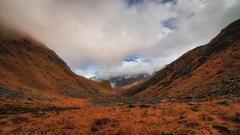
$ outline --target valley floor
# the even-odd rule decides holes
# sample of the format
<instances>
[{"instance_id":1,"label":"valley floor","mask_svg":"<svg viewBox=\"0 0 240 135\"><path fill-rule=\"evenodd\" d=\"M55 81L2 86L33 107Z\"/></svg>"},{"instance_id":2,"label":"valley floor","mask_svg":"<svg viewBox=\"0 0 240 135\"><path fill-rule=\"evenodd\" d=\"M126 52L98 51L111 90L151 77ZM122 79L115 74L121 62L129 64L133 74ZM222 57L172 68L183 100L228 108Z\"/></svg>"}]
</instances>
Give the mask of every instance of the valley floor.
<instances>
[{"instance_id":1,"label":"valley floor","mask_svg":"<svg viewBox=\"0 0 240 135\"><path fill-rule=\"evenodd\" d=\"M33 134L50 135L54 134L59 135L85 135L96 134L103 135L101 134L130 135L140 134L161 135L240 135L240 101L239 97L234 99L223 99L201 102L194 101L180 103L176 102L166 102L155 104L129 104L119 103L104 105L85 103L82 102L81 106L68 107L62 108L51 108L45 109L37 108L27 111L19 111L13 112L7 108L0 113L0 135L7 135L11 134L18 135L31 135ZM2 111L5 108L1 108Z\"/></svg>"}]
</instances>

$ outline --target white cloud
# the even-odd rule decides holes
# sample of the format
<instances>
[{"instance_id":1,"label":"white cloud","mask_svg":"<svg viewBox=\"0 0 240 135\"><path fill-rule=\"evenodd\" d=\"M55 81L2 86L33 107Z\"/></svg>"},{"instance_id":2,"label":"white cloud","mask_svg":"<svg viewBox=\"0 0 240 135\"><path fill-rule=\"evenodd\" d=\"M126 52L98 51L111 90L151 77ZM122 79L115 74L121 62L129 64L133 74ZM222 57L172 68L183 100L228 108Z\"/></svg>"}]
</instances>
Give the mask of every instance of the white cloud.
<instances>
[{"instance_id":1,"label":"white cloud","mask_svg":"<svg viewBox=\"0 0 240 135\"><path fill-rule=\"evenodd\" d=\"M111 67L107 67L100 70L99 74L96 74L101 78L108 79L110 77L115 77L125 75L132 75L144 73L151 75L154 71L155 66L154 68L149 62L144 62L143 60L139 59L138 60L130 62L127 62L125 61L119 65L115 65Z\"/></svg>"},{"instance_id":2,"label":"white cloud","mask_svg":"<svg viewBox=\"0 0 240 135\"><path fill-rule=\"evenodd\" d=\"M176 5L172 4L157 4L156 0L145 0L141 3L129 7L125 0L43 0L39 1L33 0L0 0L0 20L5 23L29 33L52 49L69 64L71 68L81 74L90 74L84 72L84 68L94 65L98 65L102 68L96 69L100 74L105 76L129 73L138 72L145 72L150 73L167 63L175 59L188 50L199 45L207 43L213 37L224 27L231 22L240 18L240 0L178 0ZM122 57L134 54L139 54L143 57L150 59L151 62L147 62L139 61L135 63L127 63L122 61ZM174 17L177 29L170 29L163 26L162 22Z\"/></svg>"},{"instance_id":3,"label":"white cloud","mask_svg":"<svg viewBox=\"0 0 240 135\"><path fill-rule=\"evenodd\" d=\"M96 70L98 71L94 74L96 74L98 78L108 79L112 77L122 76L127 75L135 75L144 73L150 75L162 68L168 64L176 58L176 56L169 56L171 57L166 56L166 57L155 58L151 58L145 59L147 58L141 58L141 57L133 61L124 61L121 63L116 65L108 66L103 66L99 69Z\"/></svg>"}]
</instances>

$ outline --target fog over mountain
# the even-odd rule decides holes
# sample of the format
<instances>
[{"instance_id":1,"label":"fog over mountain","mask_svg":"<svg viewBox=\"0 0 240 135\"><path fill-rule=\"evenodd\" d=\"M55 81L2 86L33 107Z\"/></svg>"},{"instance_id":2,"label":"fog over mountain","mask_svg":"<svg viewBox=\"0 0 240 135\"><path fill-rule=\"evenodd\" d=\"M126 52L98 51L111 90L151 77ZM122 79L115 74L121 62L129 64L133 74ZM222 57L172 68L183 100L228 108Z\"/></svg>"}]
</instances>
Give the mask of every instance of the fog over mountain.
<instances>
[{"instance_id":1,"label":"fog over mountain","mask_svg":"<svg viewBox=\"0 0 240 135\"><path fill-rule=\"evenodd\" d=\"M166 65L187 51L199 45L206 44L211 39L219 33L221 29L233 21L240 18L240 0L143 0L43 0L39 1L31 0L0 0L0 22L8 26L23 31L39 40L55 51L76 73L83 75L87 77L96 76L100 78L107 78L121 75L145 73L150 74Z\"/></svg>"}]
</instances>

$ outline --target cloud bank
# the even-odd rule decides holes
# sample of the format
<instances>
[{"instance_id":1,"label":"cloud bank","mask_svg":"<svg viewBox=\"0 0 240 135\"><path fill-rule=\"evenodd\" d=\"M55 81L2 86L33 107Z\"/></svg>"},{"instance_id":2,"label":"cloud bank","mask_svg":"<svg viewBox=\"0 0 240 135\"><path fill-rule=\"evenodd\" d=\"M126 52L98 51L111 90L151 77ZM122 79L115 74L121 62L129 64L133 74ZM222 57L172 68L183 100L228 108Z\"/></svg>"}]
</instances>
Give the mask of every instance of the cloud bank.
<instances>
[{"instance_id":1,"label":"cloud bank","mask_svg":"<svg viewBox=\"0 0 240 135\"><path fill-rule=\"evenodd\" d=\"M43 0L39 1L35 0L0 0L0 21L10 26L23 31L31 35L45 44L52 49L62 58L68 63L72 70L87 77L97 75L101 78L108 78L114 76L127 74L152 73L194 47L205 44L220 32L220 30L233 21L240 18L240 0L140 0ZM123 59L127 56L129 56L137 54L142 57L134 61L127 61Z\"/></svg>"}]
</instances>

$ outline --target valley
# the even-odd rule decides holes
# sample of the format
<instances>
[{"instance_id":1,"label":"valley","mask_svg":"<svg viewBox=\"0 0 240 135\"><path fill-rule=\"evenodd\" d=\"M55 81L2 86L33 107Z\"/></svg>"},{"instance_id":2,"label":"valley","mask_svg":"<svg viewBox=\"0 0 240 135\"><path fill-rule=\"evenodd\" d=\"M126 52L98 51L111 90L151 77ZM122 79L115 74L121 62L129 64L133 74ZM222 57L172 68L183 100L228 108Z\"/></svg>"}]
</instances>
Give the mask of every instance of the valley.
<instances>
[{"instance_id":1,"label":"valley","mask_svg":"<svg viewBox=\"0 0 240 135\"><path fill-rule=\"evenodd\" d=\"M119 83L116 89L111 88L108 81L98 82L79 76L72 72L65 62L61 59L50 49L44 45L30 37L12 30L1 30L0 36L0 135L18 135L50 135L55 134L60 135L81 134L85 135L94 134L132 135L139 134L170 135L239 135L240 131L240 20L237 20L222 30L220 34L206 45L198 47L188 52L153 75L146 80L142 77L138 80L129 80L124 84Z\"/></svg>"}]
</instances>

